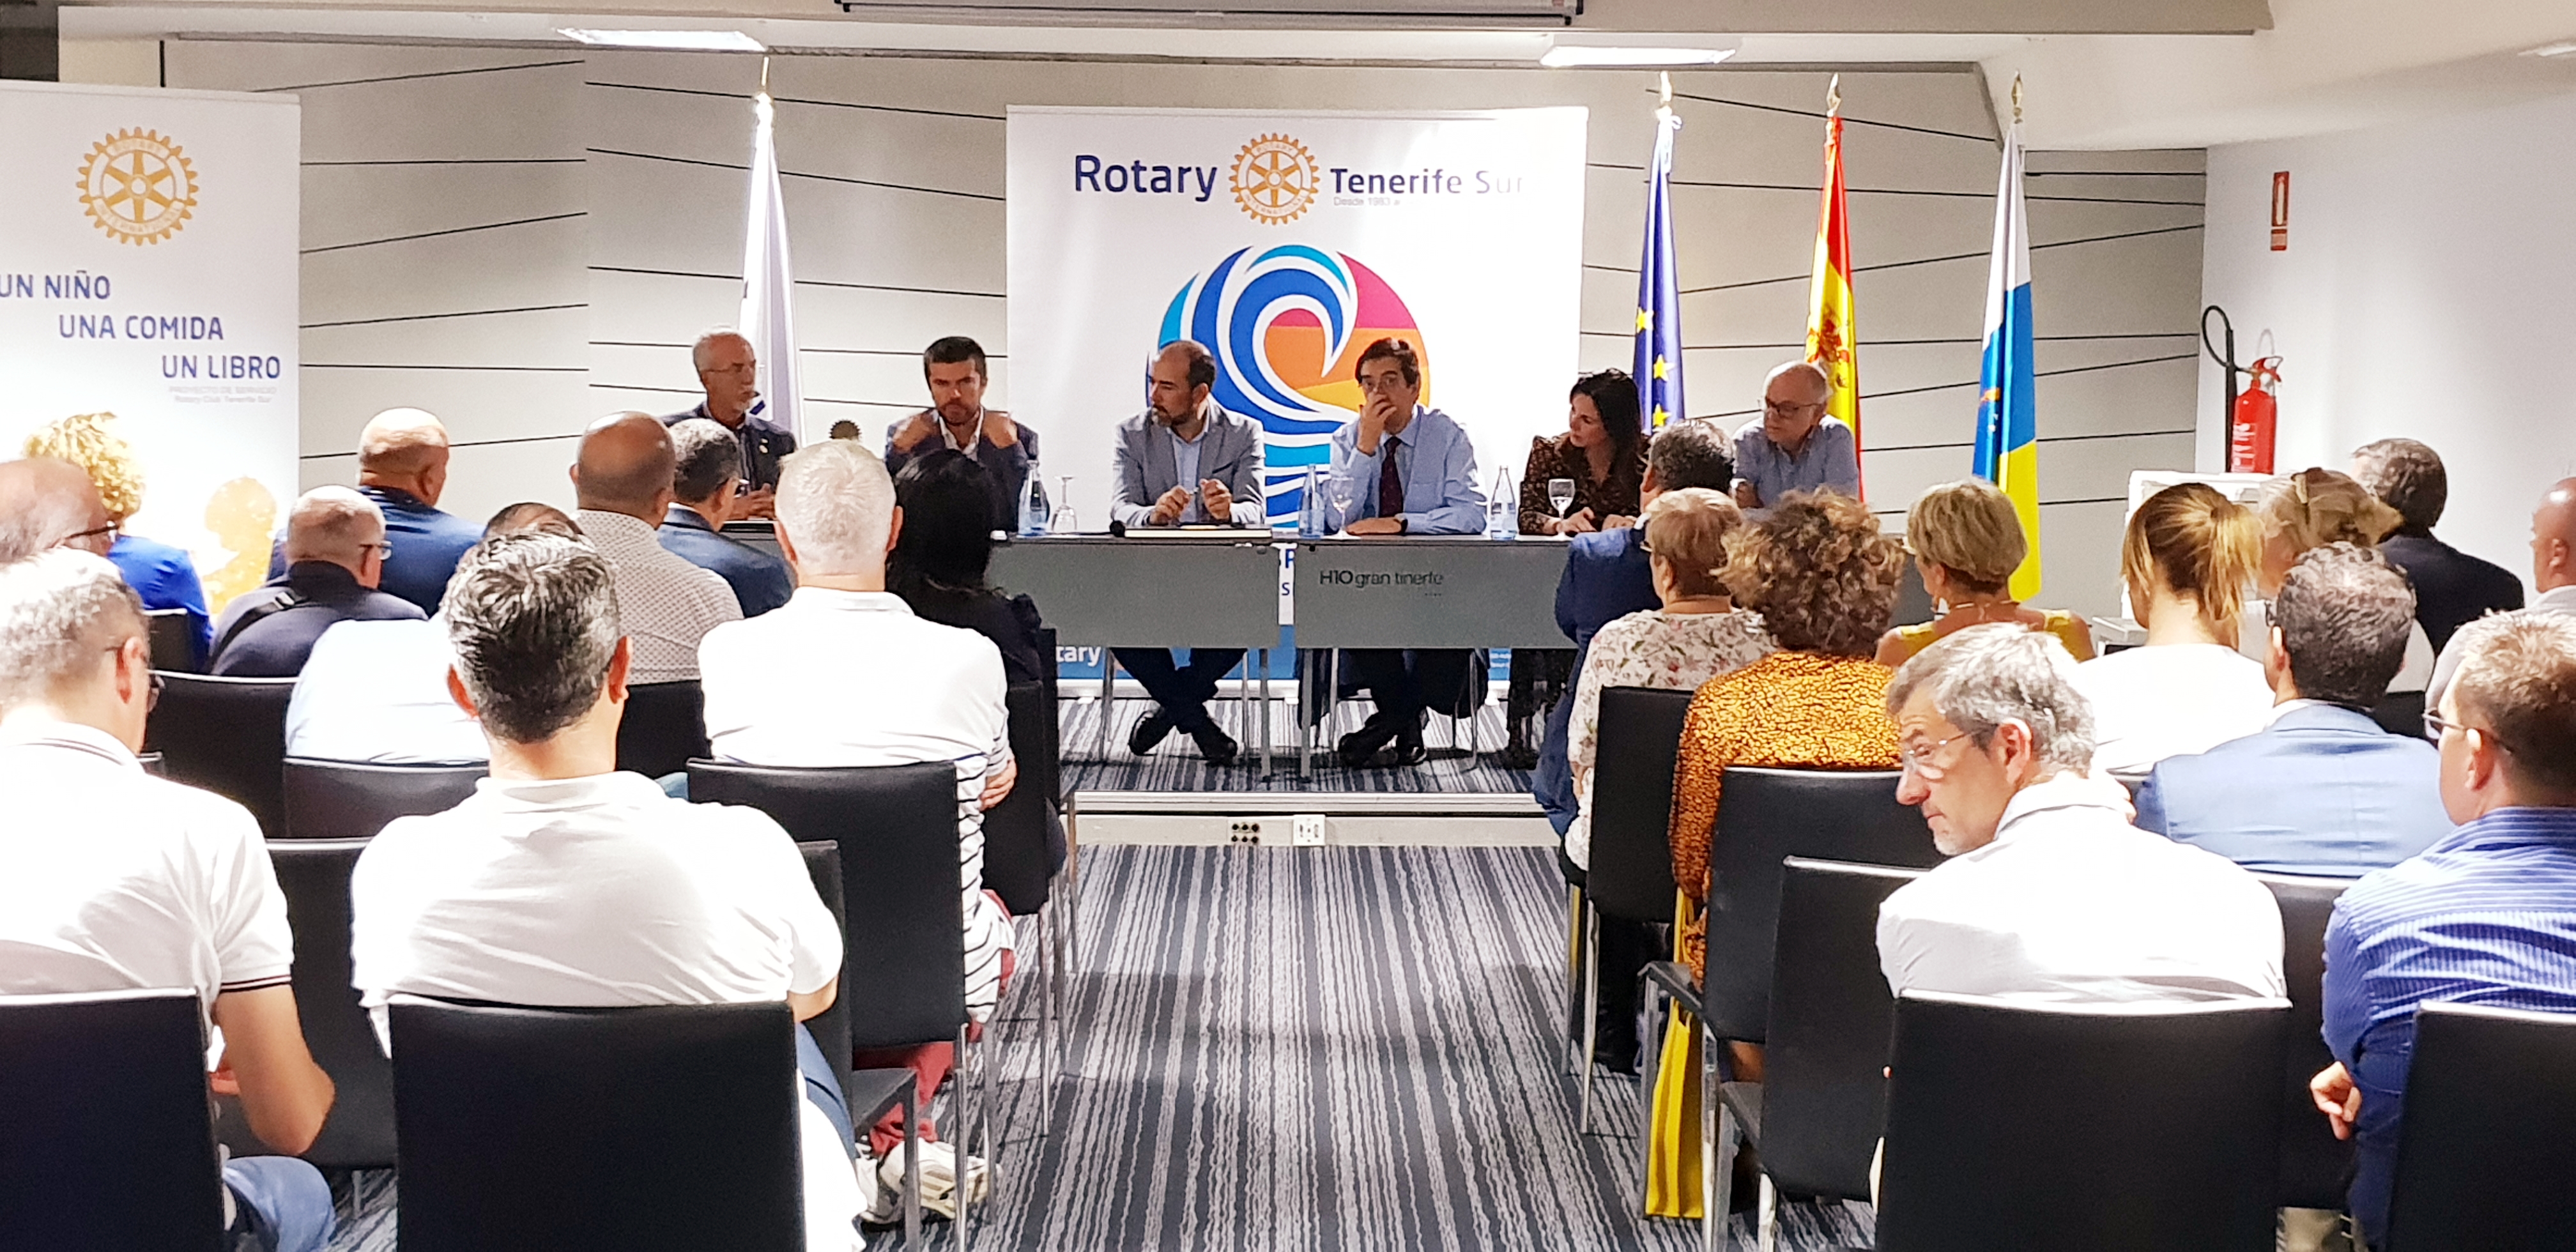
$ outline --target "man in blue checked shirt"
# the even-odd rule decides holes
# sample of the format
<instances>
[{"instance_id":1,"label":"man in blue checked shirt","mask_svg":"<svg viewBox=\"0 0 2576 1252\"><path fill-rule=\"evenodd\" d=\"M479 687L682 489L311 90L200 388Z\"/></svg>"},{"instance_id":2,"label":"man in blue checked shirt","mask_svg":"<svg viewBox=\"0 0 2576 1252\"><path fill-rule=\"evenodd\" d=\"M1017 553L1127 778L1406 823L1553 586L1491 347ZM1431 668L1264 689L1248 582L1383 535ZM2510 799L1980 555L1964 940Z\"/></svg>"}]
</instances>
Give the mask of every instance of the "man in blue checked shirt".
<instances>
[{"instance_id":1,"label":"man in blue checked shirt","mask_svg":"<svg viewBox=\"0 0 2576 1252\"><path fill-rule=\"evenodd\" d=\"M2326 932L2323 1034L2338 1061L2312 1079L2312 1093L2339 1137L2358 1138L2357 1169L2348 1204L2365 1240L2376 1246L2386 1235L2417 1006L2434 1001L2576 1015L2576 700L2576 618L2524 611L2489 617L2462 627L2452 643L2464 659L2426 728L2438 736L2442 801L2459 828L2410 860L2363 877L2340 898Z\"/></svg>"}]
</instances>

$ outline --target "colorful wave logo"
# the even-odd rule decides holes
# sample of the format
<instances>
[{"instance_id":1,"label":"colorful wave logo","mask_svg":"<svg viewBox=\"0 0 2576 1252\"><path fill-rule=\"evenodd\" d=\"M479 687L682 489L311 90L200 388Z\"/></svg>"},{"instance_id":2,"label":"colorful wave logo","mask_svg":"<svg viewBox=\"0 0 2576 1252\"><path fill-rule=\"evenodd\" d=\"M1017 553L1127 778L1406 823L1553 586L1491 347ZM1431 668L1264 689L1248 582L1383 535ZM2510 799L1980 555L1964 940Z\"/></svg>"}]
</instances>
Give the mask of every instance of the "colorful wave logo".
<instances>
[{"instance_id":1,"label":"colorful wave logo","mask_svg":"<svg viewBox=\"0 0 2576 1252\"><path fill-rule=\"evenodd\" d=\"M1428 404L1435 370L1415 317L1386 281L1352 257L1303 245L1284 245L1259 251L1239 249L1182 287L1166 310L1156 345L1187 338L1207 346L1218 359L1214 398L1231 412L1259 419L1265 430L1268 515L1274 524L1293 524L1301 511L1304 467L1329 463L1329 436L1355 413L1362 402L1354 376L1358 354L1380 337L1401 336L1413 344L1423 364L1423 401Z\"/></svg>"}]
</instances>

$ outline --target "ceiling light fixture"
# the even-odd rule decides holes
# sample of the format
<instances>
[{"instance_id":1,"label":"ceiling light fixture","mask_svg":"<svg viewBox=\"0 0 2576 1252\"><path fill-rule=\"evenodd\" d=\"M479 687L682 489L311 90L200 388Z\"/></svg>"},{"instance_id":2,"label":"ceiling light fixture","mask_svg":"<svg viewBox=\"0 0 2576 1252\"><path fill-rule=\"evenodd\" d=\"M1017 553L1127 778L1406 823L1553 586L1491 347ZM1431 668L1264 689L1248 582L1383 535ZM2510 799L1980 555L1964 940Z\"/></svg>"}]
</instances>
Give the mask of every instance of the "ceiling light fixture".
<instances>
[{"instance_id":1,"label":"ceiling light fixture","mask_svg":"<svg viewBox=\"0 0 2576 1252\"><path fill-rule=\"evenodd\" d=\"M613 30L578 28L558 28L557 33L587 45L662 50L763 52L767 49L760 42L737 30Z\"/></svg>"},{"instance_id":2,"label":"ceiling light fixture","mask_svg":"<svg viewBox=\"0 0 2576 1252\"><path fill-rule=\"evenodd\" d=\"M2576 39L2544 45L2526 50L2523 55L2547 58L2561 57L2576 54Z\"/></svg>"},{"instance_id":3,"label":"ceiling light fixture","mask_svg":"<svg viewBox=\"0 0 2576 1252\"><path fill-rule=\"evenodd\" d=\"M1538 63L1549 68L1699 66L1718 64L1733 56L1734 48L1556 45L1543 55Z\"/></svg>"}]
</instances>

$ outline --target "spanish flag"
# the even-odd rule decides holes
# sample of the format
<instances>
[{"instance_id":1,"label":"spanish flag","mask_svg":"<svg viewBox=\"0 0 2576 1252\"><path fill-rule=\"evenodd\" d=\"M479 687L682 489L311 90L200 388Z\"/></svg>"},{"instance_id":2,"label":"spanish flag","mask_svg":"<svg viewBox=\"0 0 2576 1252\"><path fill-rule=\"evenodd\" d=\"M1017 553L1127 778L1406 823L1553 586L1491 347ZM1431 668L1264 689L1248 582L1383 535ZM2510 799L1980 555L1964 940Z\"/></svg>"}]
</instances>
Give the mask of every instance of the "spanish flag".
<instances>
[{"instance_id":1,"label":"spanish flag","mask_svg":"<svg viewBox=\"0 0 2576 1252\"><path fill-rule=\"evenodd\" d=\"M1985 339L1973 472L1997 485L2014 503L2028 542L2028 555L2009 583L2013 599L2028 600L2042 589L2038 504L2034 352L2030 251L2023 186L2023 153L2019 137L2019 82L2015 86L2016 119L2005 135L1985 317Z\"/></svg>"},{"instance_id":2,"label":"spanish flag","mask_svg":"<svg viewBox=\"0 0 2576 1252\"><path fill-rule=\"evenodd\" d=\"M1851 281L1852 266L1842 150L1843 123L1839 113L1838 75L1829 91L1824 177L1811 281L1810 318L1807 329L1807 359L1825 370L1835 387L1828 412L1852 428L1857 448L1860 444L1859 397Z\"/></svg>"}]
</instances>

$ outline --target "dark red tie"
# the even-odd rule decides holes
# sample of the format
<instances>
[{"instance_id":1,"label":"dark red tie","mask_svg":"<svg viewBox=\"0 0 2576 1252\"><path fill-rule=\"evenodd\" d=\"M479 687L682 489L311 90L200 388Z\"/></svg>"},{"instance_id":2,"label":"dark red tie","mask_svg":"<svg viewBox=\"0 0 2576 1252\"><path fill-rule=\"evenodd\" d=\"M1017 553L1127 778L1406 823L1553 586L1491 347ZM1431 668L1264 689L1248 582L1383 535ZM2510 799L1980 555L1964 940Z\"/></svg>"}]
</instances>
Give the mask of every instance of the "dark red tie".
<instances>
[{"instance_id":1,"label":"dark red tie","mask_svg":"<svg viewBox=\"0 0 2576 1252\"><path fill-rule=\"evenodd\" d=\"M1388 436L1382 440L1382 461L1377 516L1383 518L1399 517L1404 510L1404 493L1402 477L1396 458L1396 452L1401 443L1399 438Z\"/></svg>"}]
</instances>

